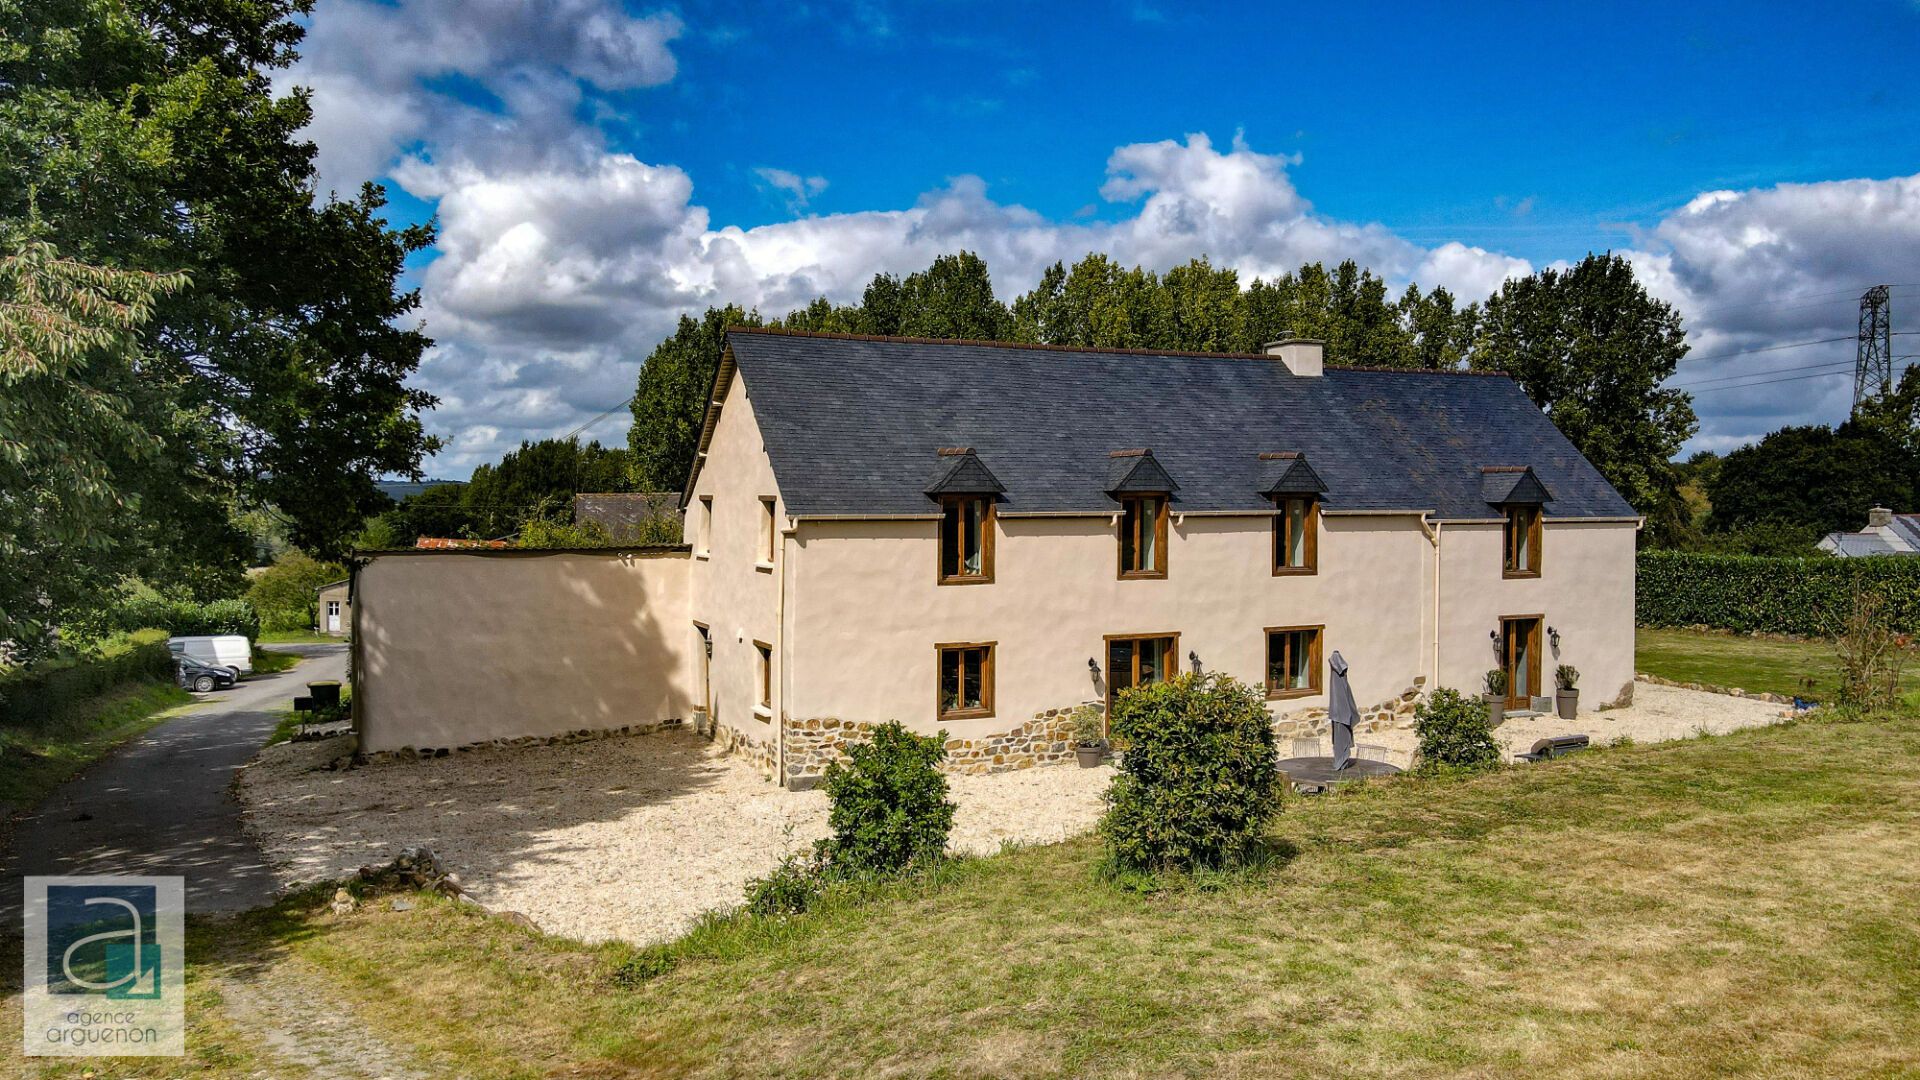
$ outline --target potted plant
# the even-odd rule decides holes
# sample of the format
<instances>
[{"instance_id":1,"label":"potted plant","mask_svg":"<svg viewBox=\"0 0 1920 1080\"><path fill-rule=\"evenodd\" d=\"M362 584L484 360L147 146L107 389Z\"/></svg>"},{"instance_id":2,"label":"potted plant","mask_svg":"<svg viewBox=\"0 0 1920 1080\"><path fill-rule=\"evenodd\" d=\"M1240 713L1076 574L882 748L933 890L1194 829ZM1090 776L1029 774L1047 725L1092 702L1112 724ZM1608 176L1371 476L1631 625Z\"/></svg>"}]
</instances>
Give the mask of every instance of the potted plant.
<instances>
[{"instance_id":1,"label":"potted plant","mask_svg":"<svg viewBox=\"0 0 1920 1080\"><path fill-rule=\"evenodd\" d=\"M1497 727L1503 722L1508 684L1508 677L1505 670L1496 668L1488 671L1484 678L1484 689L1483 700L1487 707L1490 726Z\"/></svg>"},{"instance_id":2,"label":"potted plant","mask_svg":"<svg viewBox=\"0 0 1920 1080\"><path fill-rule=\"evenodd\" d=\"M1573 720L1576 714L1578 701L1577 682L1580 674L1576 668L1567 664L1561 664L1555 669L1556 691L1555 700L1556 712L1561 719Z\"/></svg>"},{"instance_id":3,"label":"potted plant","mask_svg":"<svg viewBox=\"0 0 1920 1080\"><path fill-rule=\"evenodd\" d=\"M1103 712L1099 707L1083 705L1076 709L1070 718L1070 728L1078 764L1082 768L1093 768L1102 764L1108 751L1108 744L1105 737Z\"/></svg>"}]
</instances>

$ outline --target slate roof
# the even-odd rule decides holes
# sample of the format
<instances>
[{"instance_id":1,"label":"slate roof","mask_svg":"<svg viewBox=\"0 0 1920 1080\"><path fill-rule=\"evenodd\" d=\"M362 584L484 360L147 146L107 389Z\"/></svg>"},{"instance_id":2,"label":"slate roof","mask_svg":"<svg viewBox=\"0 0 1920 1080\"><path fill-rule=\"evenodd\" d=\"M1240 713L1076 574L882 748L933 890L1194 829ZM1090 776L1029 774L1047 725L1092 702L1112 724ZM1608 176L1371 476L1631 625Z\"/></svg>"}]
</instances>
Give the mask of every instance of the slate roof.
<instances>
[{"instance_id":1,"label":"slate roof","mask_svg":"<svg viewBox=\"0 0 1920 1080\"><path fill-rule=\"evenodd\" d=\"M1551 494L1529 466L1489 466L1482 469L1481 499L1489 504L1499 506L1522 504L1527 505L1541 505L1552 501Z\"/></svg>"},{"instance_id":2,"label":"slate roof","mask_svg":"<svg viewBox=\"0 0 1920 1080\"><path fill-rule=\"evenodd\" d=\"M1445 519L1493 519L1500 515L1481 493L1484 466L1528 465L1554 497L1545 508L1548 518L1629 518L1638 516L1511 380L1503 376L1331 367L1320 378L1294 376L1274 357L1086 350L735 329L720 379L744 378L788 513L797 517L927 515L937 512L926 486L938 471L940 447L968 447L1004 488L1000 513L1112 512L1113 451L1144 448L1173 481L1174 511L1268 511L1262 483L1272 483L1275 450L1301 454L1324 485L1324 509L1426 511ZM710 411L704 443L719 417Z\"/></svg>"},{"instance_id":3,"label":"slate roof","mask_svg":"<svg viewBox=\"0 0 1920 1080\"><path fill-rule=\"evenodd\" d=\"M938 461L935 480L925 489L928 495L974 495L1003 493L1006 489L970 448L943 448L936 453Z\"/></svg>"}]
</instances>

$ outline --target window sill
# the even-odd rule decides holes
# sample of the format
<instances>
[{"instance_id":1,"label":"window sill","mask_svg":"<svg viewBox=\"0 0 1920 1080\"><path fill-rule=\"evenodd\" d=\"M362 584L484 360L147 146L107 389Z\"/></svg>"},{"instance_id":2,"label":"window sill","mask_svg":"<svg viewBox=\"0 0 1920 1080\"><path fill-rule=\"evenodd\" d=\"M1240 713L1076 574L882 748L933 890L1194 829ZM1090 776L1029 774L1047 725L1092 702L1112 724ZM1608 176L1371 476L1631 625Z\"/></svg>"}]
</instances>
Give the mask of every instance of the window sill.
<instances>
[{"instance_id":1,"label":"window sill","mask_svg":"<svg viewBox=\"0 0 1920 1080\"><path fill-rule=\"evenodd\" d=\"M992 575L959 575L939 578L938 584L942 586L971 585L991 584L993 580Z\"/></svg>"},{"instance_id":2,"label":"window sill","mask_svg":"<svg viewBox=\"0 0 1920 1080\"><path fill-rule=\"evenodd\" d=\"M1273 576L1312 576L1317 575L1317 566L1306 566L1304 567L1275 567L1272 572Z\"/></svg>"},{"instance_id":3,"label":"window sill","mask_svg":"<svg viewBox=\"0 0 1920 1080\"><path fill-rule=\"evenodd\" d=\"M1541 577L1541 572L1537 570L1527 571L1523 571L1503 570L1503 579L1537 579Z\"/></svg>"},{"instance_id":4,"label":"window sill","mask_svg":"<svg viewBox=\"0 0 1920 1080\"><path fill-rule=\"evenodd\" d=\"M769 707L763 706L755 706L753 710L753 714L755 718L763 722L771 722L772 718L772 711Z\"/></svg>"},{"instance_id":5,"label":"window sill","mask_svg":"<svg viewBox=\"0 0 1920 1080\"><path fill-rule=\"evenodd\" d=\"M693 558L704 561L710 559L711 555L709 551L695 551L693 554Z\"/></svg>"},{"instance_id":6,"label":"window sill","mask_svg":"<svg viewBox=\"0 0 1920 1080\"><path fill-rule=\"evenodd\" d=\"M771 573L774 569L774 563L763 561L757 561L755 564L755 570L760 572Z\"/></svg>"},{"instance_id":7,"label":"window sill","mask_svg":"<svg viewBox=\"0 0 1920 1080\"><path fill-rule=\"evenodd\" d=\"M1166 570L1159 571L1144 571L1122 572L1118 575L1118 580L1163 580L1167 578Z\"/></svg>"},{"instance_id":8,"label":"window sill","mask_svg":"<svg viewBox=\"0 0 1920 1080\"><path fill-rule=\"evenodd\" d=\"M1270 701L1277 700L1287 700L1311 697L1321 693L1320 688L1304 688L1306 689L1268 690L1265 698Z\"/></svg>"},{"instance_id":9,"label":"window sill","mask_svg":"<svg viewBox=\"0 0 1920 1080\"><path fill-rule=\"evenodd\" d=\"M941 712L937 719L942 722L946 721L973 720L993 718L994 714L993 709L982 709L952 710Z\"/></svg>"}]
</instances>

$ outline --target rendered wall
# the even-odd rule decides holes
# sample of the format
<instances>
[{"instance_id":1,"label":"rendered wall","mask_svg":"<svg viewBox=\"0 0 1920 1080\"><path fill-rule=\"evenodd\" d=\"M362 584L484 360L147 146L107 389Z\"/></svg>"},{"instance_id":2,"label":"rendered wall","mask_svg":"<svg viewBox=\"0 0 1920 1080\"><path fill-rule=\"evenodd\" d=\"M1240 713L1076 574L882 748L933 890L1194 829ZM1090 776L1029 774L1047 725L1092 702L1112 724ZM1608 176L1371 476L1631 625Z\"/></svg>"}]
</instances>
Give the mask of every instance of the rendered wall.
<instances>
[{"instance_id":1,"label":"rendered wall","mask_svg":"<svg viewBox=\"0 0 1920 1080\"><path fill-rule=\"evenodd\" d=\"M1223 671L1260 686L1263 682L1266 626L1325 625L1324 654L1339 650L1349 662L1355 695L1363 706L1401 693L1422 672L1431 551L1415 516L1323 516L1316 576L1272 576L1270 517L1190 517L1170 528L1166 579L1117 581L1115 531L1108 518L1001 518L992 585L937 586L934 521L802 522L794 546L794 576L788 601L792 651L788 711L796 721L820 716L873 723L895 718L923 733L943 727L955 738L976 738L1026 722L1037 713L1104 696L1105 684L1094 679L1086 661L1107 662L1103 635L1178 633L1180 663L1196 652L1204 669ZM935 718L936 642L996 642L996 707L992 718L941 723ZM1325 704L1324 695L1272 702L1277 714Z\"/></svg>"},{"instance_id":2,"label":"rendered wall","mask_svg":"<svg viewBox=\"0 0 1920 1080\"><path fill-rule=\"evenodd\" d=\"M778 736L773 719L782 707L782 636L778 631L781 579L790 542L776 535L774 562L763 562L761 548L761 497L776 498L776 523L785 526L784 509L743 378L734 378L723 401L722 414L687 506L687 539L693 547L690 608L678 631L694 649L695 621L708 626L714 643L709 688L713 717L728 742L741 738L758 749L749 756L769 771ZM771 710L757 711L758 669L757 641L774 646L774 700ZM701 705L697 666L688 685L697 709ZM712 497L712 528L707 530L701 497Z\"/></svg>"},{"instance_id":3,"label":"rendered wall","mask_svg":"<svg viewBox=\"0 0 1920 1080\"><path fill-rule=\"evenodd\" d=\"M691 716L692 651L687 634L689 556L685 553L473 553L449 551L376 556L359 571L355 600L355 704L362 751L451 747L504 738L546 737L574 731L648 725Z\"/></svg>"},{"instance_id":4,"label":"rendered wall","mask_svg":"<svg viewBox=\"0 0 1920 1080\"><path fill-rule=\"evenodd\" d=\"M1561 646L1556 654L1543 632L1542 682L1551 688L1553 667L1569 663L1580 670L1583 710L1616 699L1634 678L1634 597L1636 528L1630 523L1588 523L1555 521L1549 516L1543 531L1540 578L1505 579L1502 572L1502 534L1500 524L1443 525L1442 532L1440 684L1478 694L1485 672L1500 663L1489 635L1505 616L1544 615L1546 624L1561 632Z\"/></svg>"}]
</instances>

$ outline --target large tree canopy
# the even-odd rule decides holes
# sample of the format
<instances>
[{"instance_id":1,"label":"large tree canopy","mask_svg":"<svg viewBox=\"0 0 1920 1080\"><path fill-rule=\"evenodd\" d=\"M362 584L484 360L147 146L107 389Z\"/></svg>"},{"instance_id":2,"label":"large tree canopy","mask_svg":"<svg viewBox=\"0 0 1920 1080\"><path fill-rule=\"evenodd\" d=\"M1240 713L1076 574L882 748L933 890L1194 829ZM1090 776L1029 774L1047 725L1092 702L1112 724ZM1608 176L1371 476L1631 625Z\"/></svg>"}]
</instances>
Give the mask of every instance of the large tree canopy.
<instances>
[{"instance_id":1,"label":"large tree canopy","mask_svg":"<svg viewBox=\"0 0 1920 1080\"><path fill-rule=\"evenodd\" d=\"M1671 306L1648 295L1623 257L1591 254L1566 271L1550 269L1507 282L1485 303L1469 360L1475 368L1508 372L1624 497L1643 513L1651 514L1677 499L1677 477L1671 460L1698 426L1686 392L1662 387L1688 349L1680 317Z\"/></svg>"},{"instance_id":2,"label":"large tree canopy","mask_svg":"<svg viewBox=\"0 0 1920 1080\"><path fill-rule=\"evenodd\" d=\"M418 419L433 398L405 385L429 340L398 322L417 306L417 295L396 288L403 261L432 242L431 228L390 229L381 217L383 193L370 184L349 200L315 196L312 144L299 136L311 116L304 91L275 96L269 73L292 62L310 0L0 0L0 239L15 249L30 238L83 265L184 274L186 284L157 298L138 333L142 384L167 395L172 416L192 419L165 432L166 453L179 465L172 490L140 490L139 513L170 522L173 537L198 539L201 564L235 564L247 556L242 536L230 524L237 505L271 505L286 517L292 541L317 553L335 551L382 500L372 481L383 473L413 473L433 444ZM58 499L61 475L42 471L28 481ZM107 482L131 492L136 477L115 472Z\"/></svg>"},{"instance_id":3,"label":"large tree canopy","mask_svg":"<svg viewBox=\"0 0 1920 1080\"><path fill-rule=\"evenodd\" d=\"M1891 434L1868 423L1849 421L1834 429L1821 425L1781 428L1755 444L1726 454L1706 487L1712 506L1707 527L1714 532L1731 532L1761 526L1796 526L1817 536L1836 530L1857 530L1863 526L1868 508L1879 505L1905 511L1920 505L1920 465L1911 449Z\"/></svg>"}]
</instances>

